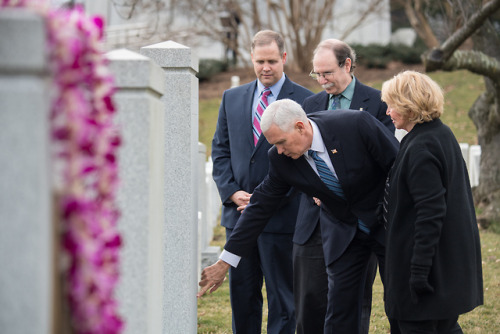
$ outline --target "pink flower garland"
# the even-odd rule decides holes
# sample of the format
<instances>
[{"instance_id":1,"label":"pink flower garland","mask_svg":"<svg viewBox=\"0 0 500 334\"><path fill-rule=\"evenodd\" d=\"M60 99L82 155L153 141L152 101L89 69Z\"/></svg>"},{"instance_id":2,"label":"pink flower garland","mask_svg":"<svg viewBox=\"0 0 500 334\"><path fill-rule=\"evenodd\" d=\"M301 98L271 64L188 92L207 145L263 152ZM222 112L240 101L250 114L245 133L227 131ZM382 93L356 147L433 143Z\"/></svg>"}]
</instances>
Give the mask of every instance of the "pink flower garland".
<instances>
[{"instance_id":1,"label":"pink flower garland","mask_svg":"<svg viewBox=\"0 0 500 334\"><path fill-rule=\"evenodd\" d=\"M103 20L97 17L87 18L80 8L73 10L50 10L39 0L1 0L1 7L16 7L33 9L46 18L48 33L48 50L54 86L56 90L51 113L51 123L57 158L63 161L63 186L60 206L62 214L62 243L70 262L65 275L67 279L67 291L73 326L76 333L87 334L113 334L122 332L124 325L117 311L117 303L113 295L119 276L119 252L122 242L116 225L119 215L115 201L118 180L117 151L120 144L120 137L113 122L114 108L112 97L114 90L113 81L108 69L106 60L99 48L103 30Z\"/></svg>"}]
</instances>

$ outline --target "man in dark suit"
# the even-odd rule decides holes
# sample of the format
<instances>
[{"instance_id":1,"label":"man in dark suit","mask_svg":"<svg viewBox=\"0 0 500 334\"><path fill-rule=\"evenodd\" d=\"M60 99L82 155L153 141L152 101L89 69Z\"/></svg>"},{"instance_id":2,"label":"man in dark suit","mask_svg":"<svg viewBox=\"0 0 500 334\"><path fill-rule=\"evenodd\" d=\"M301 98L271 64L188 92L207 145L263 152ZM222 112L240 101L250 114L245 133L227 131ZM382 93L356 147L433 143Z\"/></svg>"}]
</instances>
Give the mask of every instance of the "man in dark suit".
<instances>
[{"instance_id":1,"label":"man in dark suit","mask_svg":"<svg viewBox=\"0 0 500 334\"><path fill-rule=\"evenodd\" d=\"M399 145L393 134L382 124L366 112L350 110L326 111L310 114L308 119L299 104L287 99L273 102L266 110L261 121L264 136L274 146L269 152L269 172L265 179L254 191L249 204L244 210L217 263L203 270L198 297L202 296L207 290L214 291L221 285L230 266L237 266L240 259L250 254L257 238L278 206L293 187L309 196L318 198L321 202L321 235L328 276L328 305L324 333L355 333L359 332L360 304L359 294L363 290L366 267L372 253L376 254L383 277L384 263L384 230L375 212L381 199L386 177L396 155ZM322 181L321 174L312 158L314 151L326 164L330 174L339 182L343 195L337 194Z\"/></svg>"},{"instance_id":2,"label":"man in dark suit","mask_svg":"<svg viewBox=\"0 0 500 334\"><path fill-rule=\"evenodd\" d=\"M335 39L328 39L319 43L313 54L313 69L309 75L320 84L324 90L319 93L307 98L301 105L307 114L318 111L330 109L350 109L366 111L385 125L391 132L395 131L394 125L386 113L387 105L381 100L380 91L363 84L353 75L356 61L356 55L353 49L345 42ZM327 304L326 292L328 288L326 268L321 241L321 232L319 220L320 210L311 197L302 195L294 237L293 255L294 271L294 292L297 326L297 334L319 333L323 330ZM359 334L368 334L370 318L372 295L372 287L376 274L377 263L374 254L367 267L365 288L363 293L360 297L363 301Z\"/></svg>"},{"instance_id":3,"label":"man in dark suit","mask_svg":"<svg viewBox=\"0 0 500 334\"><path fill-rule=\"evenodd\" d=\"M247 204L254 189L267 175L269 162L267 152L271 146L259 132L256 126L260 119L258 112L265 109L265 105L283 98L291 99L300 103L313 93L289 80L283 72L286 57L283 38L277 32L266 30L256 34L252 42L251 54L257 79L250 83L225 91L220 106L217 127L212 143L213 177L217 185L223 205L222 210L221 223L226 229L226 238L230 237L237 221L241 215L237 208ZM299 196L292 194L282 202L247 257L241 261L237 268L230 268L229 279L234 333L261 333L263 299L261 291L264 277L268 299L268 334L295 333L295 317L293 299L292 241L299 200Z\"/></svg>"}]
</instances>

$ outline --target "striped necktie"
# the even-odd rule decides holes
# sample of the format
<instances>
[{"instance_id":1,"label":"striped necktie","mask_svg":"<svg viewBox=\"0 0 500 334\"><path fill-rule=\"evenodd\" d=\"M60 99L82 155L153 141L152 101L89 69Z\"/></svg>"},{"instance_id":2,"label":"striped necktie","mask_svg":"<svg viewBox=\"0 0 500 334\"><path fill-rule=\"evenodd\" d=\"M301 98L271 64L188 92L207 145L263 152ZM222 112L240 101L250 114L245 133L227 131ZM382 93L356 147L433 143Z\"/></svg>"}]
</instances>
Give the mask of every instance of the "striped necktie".
<instances>
[{"instance_id":1,"label":"striped necktie","mask_svg":"<svg viewBox=\"0 0 500 334\"><path fill-rule=\"evenodd\" d=\"M308 153L312 158L316 165L320 179L326 184L326 186L338 196L345 199L345 196L341 186L337 178L333 174L323 159L318 156L316 151L312 150L309 150Z\"/></svg>"},{"instance_id":2,"label":"striped necktie","mask_svg":"<svg viewBox=\"0 0 500 334\"><path fill-rule=\"evenodd\" d=\"M382 211L384 227L387 229L388 221L388 203L390 182L389 176L388 176L385 183L383 198L383 211Z\"/></svg>"},{"instance_id":3,"label":"striped necktie","mask_svg":"<svg viewBox=\"0 0 500 334\"><path fill-rule=\"evenodd\" d=\"M267 98L271 92L270 88L266 87L263 91L260 99L256 109L254 113L253 126L254 145L257 145L257 143L261 134L260 120L264 111L268 105L268 100Z\"/></svg>"},{"instance_id":4,"label":"striped necktie","mask_svg":"<svg viewBox=\"0 0 500 334\"><path fill-rule=\"evenodd\" d=\"M317 168L319 177L325 183L328 188L338 196L345 199L345 196L340 183L333 173L329 168L323 159L318 156L316 151L312 150L309 150L308 153L312 158ZM362 221L358 219L358 226L360 230L369 235L370 230Z\"/></svg>"}]
</instances>

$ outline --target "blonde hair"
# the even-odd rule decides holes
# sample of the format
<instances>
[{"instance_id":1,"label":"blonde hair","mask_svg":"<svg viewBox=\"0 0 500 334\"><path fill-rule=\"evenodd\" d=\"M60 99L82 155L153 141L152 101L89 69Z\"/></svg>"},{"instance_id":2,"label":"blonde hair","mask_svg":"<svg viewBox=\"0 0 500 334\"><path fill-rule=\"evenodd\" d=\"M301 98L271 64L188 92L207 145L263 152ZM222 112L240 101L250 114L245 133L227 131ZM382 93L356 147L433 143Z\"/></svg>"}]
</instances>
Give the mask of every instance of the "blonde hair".
<instances>
[{"instance_id":1,"label":"blonde hair","mask_svg":"<svg viewBox=\"0 0 500 334\"><path fill-rule=\"evenodd\" d=\"M397 111L403 118L407 119L411 122L418 123L428 122L441 116L443 112L444 104L444 96L441 87L427 75L413 71L405 71L398 74L383 84L381 99Z\"/></svg>"}]
</instances>

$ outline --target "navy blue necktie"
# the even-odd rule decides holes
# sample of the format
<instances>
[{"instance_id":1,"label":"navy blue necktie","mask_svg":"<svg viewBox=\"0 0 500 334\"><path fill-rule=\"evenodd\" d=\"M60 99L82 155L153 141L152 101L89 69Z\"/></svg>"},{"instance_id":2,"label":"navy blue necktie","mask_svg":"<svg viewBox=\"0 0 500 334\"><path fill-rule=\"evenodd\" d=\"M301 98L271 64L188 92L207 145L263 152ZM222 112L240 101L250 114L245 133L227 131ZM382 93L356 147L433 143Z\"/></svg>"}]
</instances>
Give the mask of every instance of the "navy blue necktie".
<instances>
[{"instance_id":1,"label":"navy blue necktie","mask_svg":"<svg viewBox=\"0 0 500 334\"><path fill-rule=\"evenodd\" d=\"M323 159L318 156L316 151L312 150L309 150L308 153L311 156L315 163L321 180L326 184L328 188L332 191L338 196L345 199L344 193L338 180L333 174Z\"/></svg>"},{"instance_id":2,"label":"navy blue necktie","mask_svg":"<svg viewBox=\"0 0 500 334\"><path fill-rule=\"evenodd\" d=\"M331 98L331 103L329 107L329 110L334 110L339 109L341 108L340 103L340 95L333 95Z\"/></svg>"},{"instance_id":3,"label":"navy blue necktie","mask_svg":"<svg viewBox=\"0 0 500 334\"><path fill-rule=\"evenodd\" d=\"M338 196L345 199L345 196L340 183L328 167L324 160L320 158L317 154L317 152L313 150L309 150L308 153L312 158L317 168L320 179L325 183L328 188ZM368 234L370 233L369 229L362 221L358 219L358 226L360 230Z\"/></svg>"}]
</instances>

